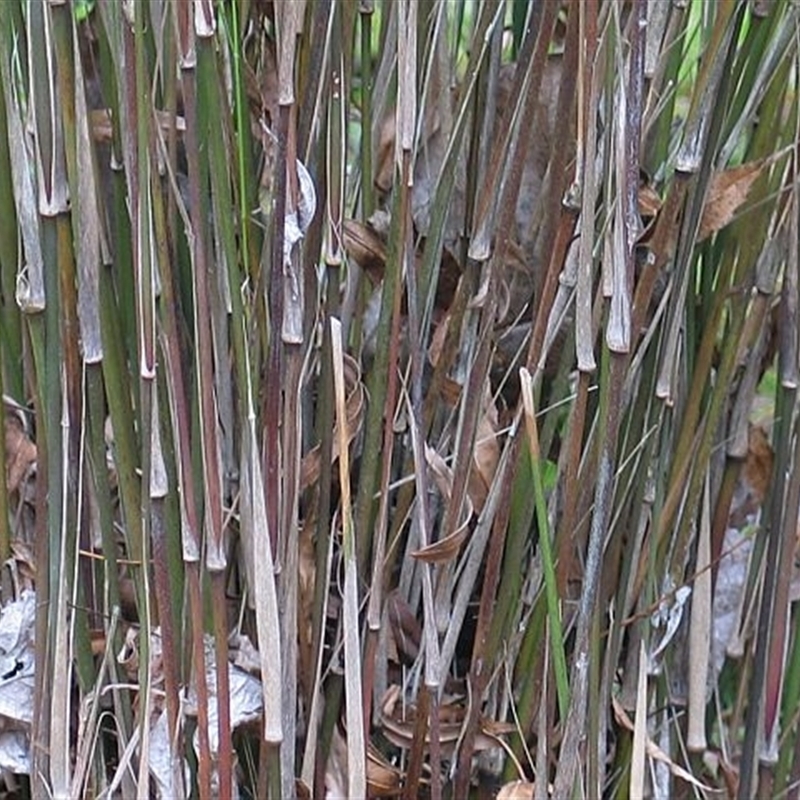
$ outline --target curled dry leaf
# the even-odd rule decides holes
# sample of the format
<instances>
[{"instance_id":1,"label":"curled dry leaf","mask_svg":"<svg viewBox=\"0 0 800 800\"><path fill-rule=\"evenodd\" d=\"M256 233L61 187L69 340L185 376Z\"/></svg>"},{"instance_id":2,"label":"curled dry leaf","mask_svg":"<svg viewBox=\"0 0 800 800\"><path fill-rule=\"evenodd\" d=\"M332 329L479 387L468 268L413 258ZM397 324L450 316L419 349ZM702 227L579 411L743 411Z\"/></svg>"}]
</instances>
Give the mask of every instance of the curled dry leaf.
<instances>
[{"instance_id":1,"label":"curled dry leaf","mask_svg":"<svg viewBox=\"0 0 800 800\"><path fill-rule=\"evenodd\" d=\"M438 363L442 355L445 344L450 323L451 316L448 312L440 322L432 333L430 345L428 349L428 359L431 365L435 367Z\"/></svg>"},{"instance_id":2,"label":"curled dry leaf","mask_svg":"<svg viewBox=\"0 0 800 800\"><path fill-rule=\"evenodd\" d=\"M385 276L387 253L384 235L380 229L382 218L375 214L366 224L353 219L345 219L343 226L344 248L348 254L368 276L373 285L378 286ZM445 247L442 251L434 301L435 308L442 310L449 309L454 299L462 271L460 264L450 250ZM426 239L422 238L418 242L418 247L415 258L416 267L419 272Z\"/></svg>"},{"instance_id":3,"label":"curled dry leaf","mask_svg":"<svg viewBox=\"0 0 800 800\"><path fill-rule=\"evenodd\" d=\"M767 434L761 426L750 424L748 431L748 449L740 480L733 498L730 514L730 523L733 527L740 528L744 527L748 517L761 507L766 496L772 471L774 456Z\"/></svg>"},{"instance_id":4,"label":"curled dry leaf","mask_svg":"<svg viewBox=\"0 0 800 800\"><path fill-rule=\"evenodd\" d=\"M467 496L461 521L451 533L424 547L412 552L413 557L429 563L441 563L454 559L469 532L469 522L472 516L473 508L471 499ZM449 500L452 491L453 479L452 471L440 454L425 444L425 455L434 480L445 501Z\"/></svg>"},{"instance_id":5,"label":"curled dry leaf","mask_svg":"<svg viewBox=\"0 0 800 800\"><path fill-rule=\"evenodd\" d=\"M313 682L313 619L314 597L316 581L316 560L312 534L315 526L315 519L307 518L302 525L299 536L298 569L299 610L298 629L298 638L301 676L306 687Z\"/></svg>"},{"instance_id":6,"label":"curled dry leaf","mask_svg":"<svg viewBox=\"0 0 800 800\"><path fill-rule=\"evenodd\" d=\"M638 197L638 208L640 215L646 218L655 217L663 204L660 196L652 186L645 182L640 182Z\"/></svg>"},{"instance_id":7,"label":"curled dry leaf","mask_svg":"<svg viewBox=\"0 0 800 800\"><path fill-rule=\"evenodd\" d=\"M482 406L482 412L478 424L472 464L469 477L468 492L476 513L480 513L484 507L497 467L500 457L500 445L497 438L498 426L498 413L491 396L491 389L487 380Z\"/></svg>"},{"instance_id":8,"label":"curled dry leaf","mask_svg":"<svg viewBox=\"0 0 800 800\"><path fill-rule=\"evenodd\" d=\"M762 159L757 161L749 162L736 167L715 173L710 180L700 224L697 241L701 241L729 224L736 213L745 202L754 183L773 159Z\"/></svg>"},{"instance_id":9,"label":"curled dry leaf","mask_svg":"<svg viewBox=\"0 0 800 800\"><path fill-rule=\"evenodd\" d=\"M712 788L702 783L689 772L671 759L657 744L647 737L645 746L647 754L650 758L659 761L667 766L672 774L690 783L697 788L704 792L713 792ZM615 717L618 723L629 731L633 732L634 724L617 698L613 697L612 702Z\"/></svg>"},{"instance_id":10,"label":"curled dry leaf","mask_svg":"<svg viewBox=\"0 0 800 800\"><path fill-rule=\"evenodd\" d=\"M663 203L661 197L649 181L649 177L645 175L640 175L639 189L638 194L638 208L639 214L642 220L642 225L638 240L641 243L647 242L653 233L654 227Z\"/></svg>"},{"instance_id":11,"label":"curled dry leaf","mask_svg":"<svg viewBox=\"0 0 800 800\"><path fill-rule=\"evenodd\" d=\"M365 396L365 390L361 381L360 370L357 362L350 355L344 354L344 372L346 396L346 409L347 429L350 443L358 433L361 425ZM318 481L321 467L321 448L318 444L304 456L301 463L300 486L302 492ZM336 432L339 428L335 428L333 437L332 450L332 464L339 458L339 438Z\"/></svg>"},{"instance_id":12,"label":"curled dry leaf","mask_svg":"<svg viewBox=\"0 0 800 800\"><path fill-rule=\"evenodd\" d=\"M37 464L37 448L28 435L22 422L16 415L7 414L4 423L6 468L6 487L9 492L14 492L18 490L31 469Z\"/></svg>"},{"instance_id":13,"label":"curled dry leaf","mask_svg":"<svg viewBox=\"0 0 800 800\"><path fill-rule=\"evenodd\" d=\"M384 735L392 744L404 749L410 749L414 740L416 724L416 706L412 704L403 704L399 702L402 692L399 686L393 684L387 691L381 704L381 725ZM442 702L439 708L439 737L442 754L447 757L451 756L460 737L466 718L466 708L461 701ZM500 736L516 732L516 727L512 724L481 718L480 725L474 745L474 751L478 752L501 746L498 741ZM425 750L429 748L430 734L426 729Z\"/></svg>"},{"instance_id":14,"label":"curled dry leaf","mask_svg":"<svg viewBox=\"0 0 800 800\"><path fill-rule=\"evenodd\" d=\"M368 744L366 765L368 797L392 797L400 794L402 787L402 773L387 762L372 744ZM337 727L333 733L330 752L325 775L326 800L346 800L348 796L348 771L346 734Z\"/></svg>"},{"instance_id":15,"label":"curled dry leaf","mask_svg":"<svg viewBox=\"0 0 800 800\"><path fill-rule=\"evenodd\" d=\"M110 108L100 108L89 111L91 133L94 141L101 143L111 142L113 137L113 116ZM166 134L173 126L178 134L182 136L186 129L185 117L178 115L174 115L165 110L155 109L156 120L162 131Z\"/></svg>"},{"instance_id":16,"label":"curled dry leaf","mask_svg":"<svg viewBox=\"0 0 800 800\"><path fill-rule=\"evenodd\" d=\"M442 563L453 560L457 555L460 548L469 533L468 521L472 514L471 507L461 525L448 535L430 544L411 553L413 557L428 563Z\"/></svg>"},{"instance_id":17,"label":"curled dry leaf","mask_svg":"<svg viewBox=\"0 0 800 800\"><path fill-rule=\"evenodd\" d=\"M11 541L11 560L17 597L26 589L35 590L36 574L36 569L34 555L32 546L18 539Z\"/></svg>"},{"instance_id":18,"label":"curled dry leaf","mask_svg":"<svg viewBox=\"0 0 800 800\"><path fill-rule=\"evenodd\" d=\"M531 800L534 796L535 785L530 782L519 780L505 784L501 787L497 795L497 800Z\"/></svg>"},{"instance_id":19,"label":"curled dry leaf","mask_svg":"<svg viewBox=\"0 0 800 800\"><path fill-rule=\"evenodd\" d=\"M369 744L367 751L367 784L370 797L391 797L398 796L402 790L403 773L395 767L391 765L375 747Z\"/></svg>"},{"instance_id":20,"label":"curled dry leaf","mask_svg":"<svg viewBox=\"0 0 800 800\"><path fill-rule=\"evenodd\" d=\"M382 279L385 271L386 259L386 249L383 239L373 226L353 219L345 219L343 226L344 247L347 253L368 276L373 283L377 285Z\"/></svg>"},{"instance_id":21,"label":"curled dry leaf","mask_svg":"<svg viewBox=\"0 0 800 800\"><path fill-rule=\"evenodd\" d=\"M396 588L389 595L387 599L387 612L398 656L406 663L413 663L419 653L422 636L422 627L408 604Z\"/></svg>"}]
</instances>

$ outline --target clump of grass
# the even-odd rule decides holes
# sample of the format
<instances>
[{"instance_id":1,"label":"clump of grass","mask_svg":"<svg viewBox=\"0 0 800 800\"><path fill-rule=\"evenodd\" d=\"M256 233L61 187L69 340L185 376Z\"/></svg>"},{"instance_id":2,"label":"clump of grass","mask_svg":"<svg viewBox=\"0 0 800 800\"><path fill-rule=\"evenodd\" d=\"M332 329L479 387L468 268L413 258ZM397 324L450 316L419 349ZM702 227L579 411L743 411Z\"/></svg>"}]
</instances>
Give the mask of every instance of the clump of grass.
<instances>
[{"instance_id":1,"label":"clump of grass","mask_svg":"<svg viewBox=\"0 0 800 800\"><path fill-rule=\"evenodd\" d=\"M0 9L0 384L4 400L0 525L4 608L36 591L30 670L32 701L15 722L27 737L29 794L213 796L448 796L525 791L537 796L681 796L725 790L743 797L787 794L798 781L798 639L792 604L800 471L796 467L798 195L797 10L791 3L500 2L249 2L32 4L7 0Z\"/></svg>"}]
</instances>

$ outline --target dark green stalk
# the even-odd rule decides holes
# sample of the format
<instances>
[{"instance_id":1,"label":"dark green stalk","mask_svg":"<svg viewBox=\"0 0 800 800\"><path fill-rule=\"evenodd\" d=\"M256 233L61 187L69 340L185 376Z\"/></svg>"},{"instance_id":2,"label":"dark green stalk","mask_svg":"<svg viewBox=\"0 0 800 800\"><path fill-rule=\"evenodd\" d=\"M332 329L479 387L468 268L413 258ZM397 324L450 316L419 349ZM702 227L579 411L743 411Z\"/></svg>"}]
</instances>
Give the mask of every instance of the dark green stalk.
<instances>
[{"instance_id":1,"label":"dark green stalk","mask_svg":"<svg viewBox=\"0 0 800 800\"><path fill-rule=\"evenodd\" d=\"M151 478L149 520L153 566L154 586L160 631L169 738L170 744L177 746L180 727L180 655L182 648L179 634L184 583L182 564L177 539L177 529L168 525L170 516L166 494L171 490L174 497L175 487L165 474L156 476L164 485L154 486ZM170 260L168 245L166 210L160 181L151 178L153 226L156 242L157 264L164 264ZM160 473L163 460L160 443L162 439L161 420L170 418L163 411L170 409L166 381L173 379L161 369L157 381L151 381L152 401L160 413L150 424L156 428L151 434L159 444L159 452L153 454L156 471ZM180 760L180 749L172 754L177 764Z\"/></svg>"},{"instance_id":2,"label":"dark green stalk","mask_svg":"<svg viewBox=\"0 0 800 800\"><path fill-rule=\"evenodd\" d=\"M440 170L431 209L431 219L420 269L419 292L420 322L419 335L421 346L427 347L442 257L446 224L456 179L456 174L470 111L475 104L475 95L480 75L485 69L492 39L486 35L490 25L495 19L498 6L490 2L481 5L474 41L481 42L481 47L473 48L467 70L467 82L460 98L455 127L451 134L445 158ZM470 203L474 200L474 194L467 192ZM470 174L467 179L473 181L476 177ZM469 228L472 222L471 217L467 221ZM473 131L477 127L473 121Z\"/></svg>"},{"instance_id":3,"label":"dark green stalk","mask_svg":"<svg viewBox=\"0 0 800 800\"><path fill-rule=\"evenodd\" d=\"M5 131L9 130L4 92L0 92L0 167L0 399L7 394L19 402L25 401L22 392L21 337L20 316L14 300L15 275L17 260L17 220L12 183L9 144ZM5 563L10 554L10 542L11 536L7 486L4 479L0 484L0 562ZM10 6L0 9L0 34L5 40L0 45L0 58L5 59L9 49L5 37L11 37L13 29L10 17ZM6 464L5 435L0 437L0 464Z\"/></svg>"},{"instance_id":4,"label":"dark green stalk","mask_svg":"<svg viewBox=\"0 0 800 800\"><path fill-rule=\"evenodd\" d=\"M489 366L490 333L497 305L497 274L508 255L528 142L528 136L512 137L511 117L506 116L507 143L515 141L504 170L506 175L497 202L495 251L486 267L491 271L487 300L482 311L478 334L478 351L471 367L466 392L474 398L479 398L484 388ZM502 621L494 622L492 610L497 592L502 554L505 543L514 470L508 470L501 489L501 501L491 537L470 669L470 680L475 697L482 697L490 676L496 650L491 638L497 641ZM548 2L534 8L520 59L527 67L518 71L514 81L518 96L519 130L529 130L535 114L535 99L542 81L546 58L557 14L557 3ZM466 486L467 452L471 452L480 404L474 401L465 409L454 454L456 466L451 500L444 514L443 527L453 525L458 515ZM467 796L471 753L478 727L478 704L472 704L460 750L455 782L456 796ZM500 148L494 151L485 190L478 208L476 238L484 236L487 223L493 217L492 194L500 188ZM513 464L519 458L519 437L514 437L507 446ZM527 83L527 94L519 92ZM488 243L477 243L478 251Z\"/></svg>"},{"instance_id":5,"label":"dark green stalk","mask_svg":"<svg viewBox=\"0 0 800 800\"><path fill-rule=\"evenodd\" d=\"M547 502L545 497L542 474L542 462L533 399L533 388L530 374L525 370L521 376L523 401L525 408L525 420L528 438L538 533L538 539L544 575L552 658L557 690L560 719L565 719L569 703L569 687L564 645L564 636L552 548Z\"/></svg>"},{"instance_id":6,"label":"dark green stalk","mask_svg":"<svg viewBox=\"0 0 800 800\"><path fill-rule=\"evenodd\" d=\"M208 249L205 192L207 175L200 160L200 145L207 143L207 120L199 115L197 75L189 39L188 19L179 15L181 65L187 123L186 130L186 151L189 170L190 209L194 236L193 261L195 283L196 389L200 404L200 437L202 453L202 484L204 488L207 565L210 575L216 661L219 747L218 762L220 795L223 800L230 797L233 773L229 683L227 613L225 578L226 556L224 550L221 487L217 449L217 421L214 394L214 371L210 319L213 309L209 284L210 264ZM197 48L211 48L209 40L196 43Z\"/></svg>"},{"instance_id":7,"label":"dark green stalk","mask_svg":"<svg viewBox=\"0 0 800 800\"><path fill-rule=\"evenodd\" d=\"M670 529L674 521L683 487L701 414L701 403L715 343L716 326L707 324L695 364L694 374L682 417L679 438L675 447L669 484L670 488L659 521L657 541L662 541L666 531ZM712 113L713 109L699 109L697 116L711 114L710 121L706 123L701 120L693 122L693 135L700 138L708 126L707 136L702 143L691 143L683 148L690 157L686 161L691 165L699 158L697 179L690 190L689 207L682 223L680 244L676 259L676 274L681 275L689 267L697 233L704 200L704 188L708 182L713 165L714 151L722 122L722 112ZM720 109L729 90L729 67L735 52L734 45L742 16L740 12L732 22L732 30L723 29L717 34L722 39L727 31L729 36L727 49L724 54L724 64L714 85L715 108ZM722 299L719 295L715 296L717 313L721 313ZM673 304L673 315L684 313L679 304ZM668 323L670 333L674 333L676 322L671 318Z\"/></svg>"},{"instance_id":8,"label":"dark green stalk","mask_svg":"<svg viewBox=\"0 0 800 800\"><path fill-rule=\"evenodd\" d=\"M775 787L780 792L791 786L786 797L796 800L800 783L800 733L798 729L798 719L797 710L800 706L800 633L796 608L791 627L792 640L787 659L787 667L782 704L782 724L786 729L785 738L781 747L780 757L776 772Z\"/></svg>"},{"instance_id":9,"label":"dark green stalk","mask_svg":"<svg viewBox=\"0 0 800 800\"><path fill-rule=\"evenodd\" d=\"M250 182L247 178L249 158L249 140L246 115L248 112L247 103L242 83L242 43L239 16L240 0L234 0L230 8L230 37L229 46L232 56L234 114L236 134L236 175L238 183L238 228L241 241L240 250L244 260L245 274L249 274L249 234L250 230L249 199L252 195ZM220 6L219 10L222 17L226 19L226 10L224 6Z\"/></svg>"},{"instance_id":10,"label":"dark green stalk","mask_svg":"<svg viewBox=\"0 0 800 800\"><path fill-rule=\"evenodd\" d=\"M390 371L394 372L395 362L390 360L390 354L397 349L390 346L392 329L396 327L398 317L401 275L400 254L402 250L401 236L403 228L400 211L400 193L396 192L392 212L392 220L376 342L375 360L367 381L369 401L365 425L363 453L359 473L354 515L355 527L357 534L357 558L359 574L365 574L372 546L374 496L377 488L382 456L381 445L384 424L391 425L391 419L385 420L385 409Z\"/></svg>"},{"instance_id":11,"label":"dark green stalk","mask_svg":"<svg viewBox=\"0 0 800 800\"><path fill-rule=\"evenodd\" d=\"M604 347L600 383L600 406L598 412L600 450L597 481L594 494L594 506L577 620L571 680L571 695L570 708L565 723L559 767L556 775L555 790L557 795L567 797L572 793L580 737L585 725L589 687L590 638L601 576L602 554L613 498L617 438L619 427L626 359L624 355L609 353Z\"/></svg>"},{"instance_id":12,"label":"dark green stalk","mask_svg":"<svg viewBox=\"0 0 800 800\"><path fill-rule=\"evenodd\" d=\"M772 523L781 526L775 529L779 542L772 618L770 623L765 686L764 738L767 743L778 739L779 705L783 690L788 678L788 665L785 660L788 653L791 608L790 587L794 572L793 555L796 548L797 525L793 513L786 510L800 507L800 471L796 468L800 461L800 438L798 434L798 419L794 420L792 439L795 447L789 452L787 447L779 440L775 463L776 473L790 476L782 495L778 487L773 488L775 499L771 506L770 511L778 510ZM786 387L787 398L783 408L788 409L796 405L797 390ZM775 775L775 764L764 764L773 782ZM780 460L781 456L787 457L785 461Z\"/></svg>"},{"instance_id":13,"label":"dark green stalk","mask_svg":"<svg viewBox=\"0 0 800 800\"><path fill-rule=\"evenodd\" d=\"M148 753L151 693L151 666L150 661L152 624L149 576L150 572L151 472L153 466L152 429L153 425L155 361L155 324L154 273L149 240L151 231L150 172L149 152L151 104L147 71L147 30L143 4L135 7L133 30L127 29L124 34L125 61L128 67L125 99L129 124L135 128L128 136L127 177L130 183L130 205L132 218L134 282L136 302L136 326L138 347L134 347L138 369L140 405L139 411L141 486L138 511L142 529L137 548L132 554L139 562L140 568L136 576L137 602L141 627L140 636L139 685L144 711L139 718L144 754ZM149 783L149 769L144 758L139 766L138 779L139 791L145 791Z\"/></svg>"},{"instance_id":14,"label":"dark green stalk","mask_svg":"<svg viewBox=\"0 0 800 800\"><path fill-rule=\"evenodd\" d=\"M374 0L361 0L359 4L360 22L361 112L361 137L360 150L362 183L361 187L362 199L362 219L366 221L373 213L375 207L371 132L373 123L373 86L372 63L372 23L374 11Z\"/></svg>"},{"instance_id":15,"label":"dark green stalk","mask_svg":"<svg viewBox=\"0 0 800 800\"><path fill-rule=\"evenodd\" d=\"M784 506L785 480L774 477L780 475L788 463L792 424L790 409L794 409L796 389L790 386L781 386L776 403L776 422L775 441L778 449L774 463L774 475L771 481L766 506L769 512L764 521L764 536L767 542L766 559L755 639L756 648L749 685L738 799L743 800L755 796L758 786L757 782L760 740L764 733L765 713L765 689L768 685L768 665L772 628L775 612L774 606L782 538L781 520ZM782 326L782 335L786 335L793 326L793 322L784 318L786 327ZM780 368L792 370L794 366L782 363Z\"/></svg>"},{"instance_id":16,"label":"dark green stalk","mask_svg":"<svg viewBox=\"0 0 800 800\"><path fill-rule=\"evenodd\" d=\"M20 402L24 402L22 358L22 333L21 316L15 300L16 274L18 259L18 222L13 193L9 143L5 132L9 130L5 93L0 92L0 168L0 390ZM10 40L15 30L11 17L16 5L6 2L0 10L0 35L4 40L0 46L0 58L5 59L10 51ZM9 534L6 507L7 498L3 490L0 500L0 558L4 562L8 555ZM0 463L5 464L4 443L0 440ZM4 67L3 74L8 74Z\"/></svg>"}]
</instances>

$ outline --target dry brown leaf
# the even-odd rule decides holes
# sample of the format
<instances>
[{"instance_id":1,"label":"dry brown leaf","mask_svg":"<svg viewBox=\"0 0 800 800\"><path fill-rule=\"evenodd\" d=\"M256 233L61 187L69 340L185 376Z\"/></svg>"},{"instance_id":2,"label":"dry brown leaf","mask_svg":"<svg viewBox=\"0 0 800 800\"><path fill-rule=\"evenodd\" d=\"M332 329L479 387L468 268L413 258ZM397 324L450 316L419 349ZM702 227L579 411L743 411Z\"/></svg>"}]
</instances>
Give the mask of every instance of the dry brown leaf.
<instances>
[{"instance_id":1,"label":"dry brown leaf","mask_svg":"<svg viewBox=\"0 0 800 800\"><path fill-rule=\"evenodd\" d=\"M381 725L383 733L390 742L404 749L410 749L413 742L416 724L416 706L412 704L400 704L401 688L393 684L387 691L381 704ZM443 755L450 757L461 735L467 712L462 702L444 702L439 708L439 739ZM475 753L501 746L498 742L499 737L516 731L514 724L481 718L474 746ZM425 749L430 745L429 731L426 730Z\"/></svg>"},{"instance_id":2,"label":"dry brown leaf","mask_svg":"<svg viewBox=\"0 0 800 800\"><path fill-rule=\"evenodd\" d=\"M531 800L534 796L535 785L530 782L520 780L508 783L501 787L497 795L497 800Z\"/></svg>"},{"instance_id":3,"label":"dry brown leaf","mask_svg":"<svg viewBox=\"0 0 800 800\"><path fill-rule=\"evenodd\" d=\"M389 763L373 745L368 744L367 755L367 781L370 797L391 797L398 796L402 791L403 773Z\"/></svg>"},{"instance_id":4,"label":"dry brown leaf","mask_svg":"<svg viewBox=\"0 0 800 800\"><path fill-rule=\"evenodd\" d=\"M368 743L366 764L368 793L368 797L391 797L398 796L402 790L403 773L391 765L372 744ZM326 799L331 800L338 798L345 800L348 796L348 779L347 744L345 735L337 726L333 733L330 752L325 775Z\"/></svg>"},{"instance_id":5,"label":"dry brown leaf","mask_svg":"<svg viewBox=\"0 0 800 800\"><path fill-rule=\"evenodd\" d=\"M314 666L313 651L313 615L316 578L316 560L313 539L313 532L316 526L316 519L313 513L307 516L300 527L298 549L298 593L299 597L298 630L299 668L301 684L307 692L313 683Z\"/></svg>"},{"instance_id":6,"label":"dry brown leaf","mask_svg":"<svg viewBox=\"0 0 800 800\"><path fill-rule=\"evenodd\" d=\"M484 396L482 412L477 429L475 445L473 452L473 463L470 470L468 488L469 495L476 513L480 513L484 507L497 467L500 457L500 445L497 438L498 426L498 413L491 396L491 389L487 380L487 384Z\"/></svg>"},{"instance_id":7,"label":"dry brown leaf","mask_svg":"<svg viewBox=\"0 0 800 800\"><path fill-rule=\"evenodd\" d=\"M430 345L428 349L428 359L431 365L435 367L440 360L446 339L450 321L450 316L448 313L436 327L432 333Z\"/></svg>"},{"instance_id":8,"label":"dry brown leaf","mask_svg":"<svg viewBox=\"0 0 800 800\"><path fill-rule=\"evenodd\" d=\"M639 187L638 198L638 210L640 215L647 218L655 217L661 209L662 204L662 200L659 194L652 187L642 182Z\"/></svg>"},{"instance_id":9,"label":"dry brown leaf","mask_svg":"<svg viewBox=\"0 0 800 800\"><path fill-rule=\"evenodd\" d=\"M740 485L734 497L730 513L730 524L739 529L746 524L747 517L761 507L765 499L772 473L774 455L767 434L761 426L750 424L748 432L748 450L740 479Z\"/></svg>"},{"instance_id":10,"label":"dry brown leaf","mask_svg":"<svg viewBox=\"0 0 800 800\"><path fill-rule=\"evenodd\" d=\"M469 531L469 524L473 511L472 500L467 496L462 520L455 530L436 541L411 553L413 557L429 563L439 563L451 560L456 556ZM452 471L440 454L425 444L425 455L435 483L445 501L448 501L452 493L453 477Z\"/></svg>"},{"instance_id":11,"label":"dry brown leaf","mask_svg":"<svg viewBox=\"0 0 800 800\"><path fill-rule=\"evenodd\" d=\"M363 223L353 219L346 219L343 224L343 231L344 247L347 253L369 277L373 284L379 284L384 276L386 264L386 248L382 238L371 225Z\"/></svg>"},{"instance_id":12,"label":"dry brown leaf","mask_svg":"<svg viewBox=\"0 0 800 800\"><path fill-rule=\"evenodd\" d=\"M97 142L109 142L113 139L112 111L106 107L90 111L90 123L92 138ZM155 109L156 120L164 133L168 132L171 128L174 120L175 129L179 135L185 134L186 122L184 116L174 115L165 110Z\"/></svg>"},{"instance_id":13,"label":"dry brown leaf","mask_svg":"<svg viewBox=\"0 0 800 800\"><path fill-rule=\"evenodd\" d=\"M387 598L387 612L398 655L407 663L412 663L418 657L422 635L422 629L420 624L410 607L398 590L394 589Z\"/></svg>"},{"instance_id":14,"label":"dry brown leaf","mask_svg":"<svg viewBox=\"0 0 800 800\"><path fill-rule=\"evenodd\" d=\"M675 762L654 742L648 737L645 744L647 753L650 758L661 762L668 766L672 774L690 783L702 791L712 792L713 788L704 784L685 769ZM634 724L618 699L614 696L612 703L615 717L620 725L630 731L634 732Z\"/></svg>"},{"instance_id":15,"label":"dry brown leaf","mask_svg":"<svg viewBox=\"0 0 800 800\"><path fill-rule=\"evenodd\" d=\"M11 551L13 567L15 573L17 592L20 593L26 589L34 590L36 582L36 568L33 550L32 546L19 539L14 539L11 543Z\"/></svg>"},{"instance_id":16,"label":"dry brown leaf","mask_svg":"<svg viewBox=\"0 0 800 800\"><path fill-rule=\"evenodd\" d=\"M353 219L345 219L343 226L344 247L347 253L368 276L373 285L379 285L385 274L387 254L384 235L376 228L376 217L374 216L366 224ZM448 249L444 247L442 251L434 301L435 308L441 311L451 308L462 272L459 262ZM419 273L426 240L420 238L415 256L415 266ZM404 297L403 306L403 313L407 313L407 305Z\"/></svg>"},{"instance_id":17,"label":"dry brown leaf","mask_svg":"<svg viewBox=\"0 0 800 800\"><path fill-rule=\"evenodd\" d=\"M749 430L748 453L744 468L744 476L756 498L756 502L760 505L765 500L771 475L774 457L772 448L766 433L761 426L750 425Z\"/></svg>"},{"instance_id":18,"label":"dry brown leaf","mask_svg":"<svg viewBox=\"0 0 800 800\"><path fill-rule=\"evenodd\" d=\"M8 414L5 418L4 428L5 438L5 451L6 487L9 492L17 491L30 470L37 464L37 448L28 435L21 420L15 415Z\"/></svg>"},{"instance_id":19,"label":"dry brown leaf","mask_svg":"<svg viewBox=\"0 0 800 800\"><path fill-rule=\"evenodd\" d=\"M411 556L427 563L443 563L454 559L457 555L462 544L465 540L469 531L468 520L452 533L424 547L412 552Z\"/></svg>"},{"instance_id":20,"label":"dry brown leaf","mask_svg":"<svg viewBox=\"0 0 800 800\"><path fill-rule=\"evenodd\" d=\"M762 159L757 161L749 162L736 167L715 173L710 180L698 234L697 241L701 241L729 224L740 207L744 204L753 185L771 159Z\"/></svg>"}]
</instances>

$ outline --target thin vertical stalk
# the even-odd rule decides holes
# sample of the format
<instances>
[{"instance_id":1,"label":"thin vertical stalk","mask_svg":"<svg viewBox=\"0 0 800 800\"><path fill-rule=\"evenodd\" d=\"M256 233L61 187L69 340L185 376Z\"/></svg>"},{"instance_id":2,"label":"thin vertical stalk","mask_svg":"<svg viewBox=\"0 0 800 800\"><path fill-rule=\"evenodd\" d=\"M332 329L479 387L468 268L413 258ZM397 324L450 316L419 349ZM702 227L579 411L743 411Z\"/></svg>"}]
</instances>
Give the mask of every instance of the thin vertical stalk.
<instances>
[{"instance_id":1,"label":"thin vertical stalk","mask_svg":"<svg viewBox=\"0 0 800 800\"><path fill-rule=\"evenodd\" d=\"M525 135L516 138L509 162L505 164L506 176L497 204L495 250L487 267L490 272L487 301L481 311L478 335L478 349L468 377L467 396L480 397L488 374L490 330L497 305L497 275L509 252L514 217L528 141ZM500 625L492 622L492 611L497 593L502 553L505 542L510 510L510 498L515 470L511 469L504 474L499 511L494 521L481 596L477 628L474 641L469 679L474 696L481 699L491 674L493 659L486 656L497 652L492 643L500 634ZM530 129L535 109L535 100L543 76L545 61L557 14L557 3L547 2L534 8L519 61L526 66L516 76L517 89L527 85L527 91L520 94L516 112L520 131ZM465 418L459 422L459 438L455 452L456 465L463 461L455 476L452 497L444 516L444 524L455 519L466 489L466 446L474 440L479 403L464 406ZM478 727L478 703L472 703L459 753L455 782L456 796L467 796L471 754ZM470 249L486 234L485 228L493 214L490 196L500 184L498 171L500 150L495 150L476 224L477 231ZM520 445L518 436L509 436L507 447L513 464L519 459ZM509 142L513 127L508 116Z\"/></svg>"},{"instance_id":2,"label":"thin vertical stalk","mask_svg":"<svg viewBox=\"0 0 800 800\"><path fill-rule=\"evenodd\" d=\"M347 419L346 415L341 327L338 319L331 319L331 332L336 411L339 440L339 474L342 491L341 509L342 514L344 564L344 587L343 612L347 739L348 791L350 797L366 797L366 746L362 702L360 649L358 627L358 599L356 546L349 487L349 465Z\"/></svg>"},{"instance_id":3,"label":"thin vertical stalk","mask_svg":"<svg viewBox=\"0 0 800 800\"><path fill-rule=\"evenodd\" d=\"M186 149L189 177L192 259L194 279L194 321L195 327L197 392L200 409L200 432L207 554L206 563L210 575L216 664L216 691L218 722L218 764L220 797L225 800L231 796L233 773L232 764L228 653L227 607L225 589L225 557L220 472L217 447L217 416L214 395L214 370L210 323L212 308L208 277L210 272L205 211L204 177L201 173L200 144L206 135L198 109L195 38L183 9L179 8L179 18L181 73L186 114ZM199 46L210 47L210 43L199 38Z\"/></svg>"},{"instance_id":4,"label":"thin vertical stalk","mask_svg":"<svg viewBox=\"0 0 800 800\"><path fill-rule=\"evenodd\" d=\"M569 687L564 645L564 637L550 534L550 530L542 478L542 466L537 425L534 411L532 379L529 372L523 369L520 376L526 428L530 453L539 537L545 580L548 616L548 627L550 632L560 716L565 720L569 701Z\"/></svg>"},{"instance_id":5,"label":"thin vertical stalk","mask_svg":"<svg viewBox=\"0 0 800 800\"><path fill-rule=\"evenodd\" d=\"M359 0L360 26L361 103L361 141L360 145L361 173L361 205L362 219L366 221L372 214L375 207L371 132L373 120L373 81L372 58L372 24L374 12L374 0Z\"/></svg>"}]
</instances>

